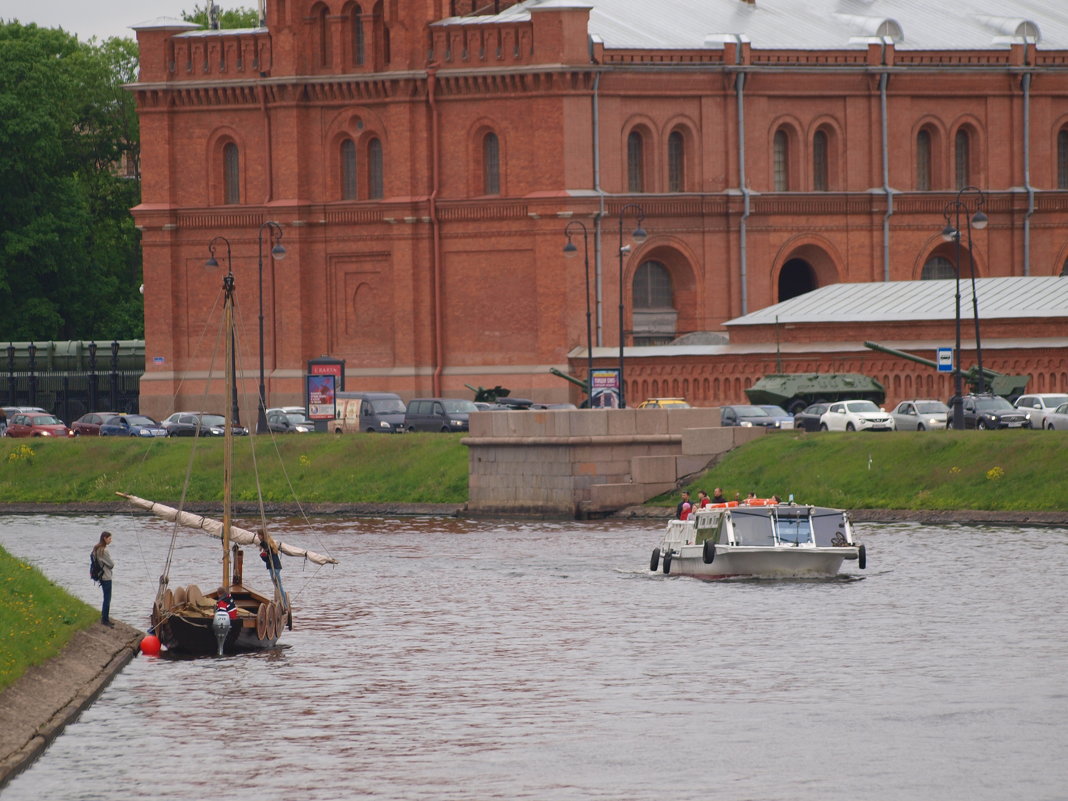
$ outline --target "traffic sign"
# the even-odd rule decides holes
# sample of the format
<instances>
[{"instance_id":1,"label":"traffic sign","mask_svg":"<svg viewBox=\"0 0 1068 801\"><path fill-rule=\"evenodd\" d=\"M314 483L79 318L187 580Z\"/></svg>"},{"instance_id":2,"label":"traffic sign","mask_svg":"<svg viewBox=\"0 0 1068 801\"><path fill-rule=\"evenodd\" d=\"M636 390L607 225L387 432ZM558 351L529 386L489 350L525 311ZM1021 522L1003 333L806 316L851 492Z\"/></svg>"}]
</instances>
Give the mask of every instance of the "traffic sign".
<instances>
[{"instance_id":1,"label":"traffic sign","mask_svg":"<svg viewBox=\"0 0 1068 801\"><path fill-rule=\"evenodd\" d=\"M953 349L949 347L937 348L937 372L953 372Z\"/></svg>"}]
</instances>

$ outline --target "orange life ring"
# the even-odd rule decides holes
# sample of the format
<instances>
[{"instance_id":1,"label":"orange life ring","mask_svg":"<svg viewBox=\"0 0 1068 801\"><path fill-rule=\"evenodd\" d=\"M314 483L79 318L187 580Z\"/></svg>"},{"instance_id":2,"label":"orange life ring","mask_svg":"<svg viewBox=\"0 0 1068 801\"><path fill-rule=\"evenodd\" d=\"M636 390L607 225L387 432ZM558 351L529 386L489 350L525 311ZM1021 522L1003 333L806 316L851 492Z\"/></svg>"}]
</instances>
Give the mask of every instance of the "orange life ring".
<instances>
[{"instance_id":1,"label":"orange life ring","mask_svg":"<svg viewBox=\"0 0 1068 801\"><path fill-rule=\"evenodd\" d=\"M773 498L754 498L746 500L746 505L753 506L762 506L777 505L778 502Z\"/></svg>"},{"instance_id":2,"label":"orange life ring","mask_svg":"<svg viewBox=\"0 0 1068 801\"><path fill-rule=\"evenodd\" d=\"M731 501L727 502L706 504L703 508L730 508L737 507L740 503L737 501Z\"/></svg>"}]
</instances>

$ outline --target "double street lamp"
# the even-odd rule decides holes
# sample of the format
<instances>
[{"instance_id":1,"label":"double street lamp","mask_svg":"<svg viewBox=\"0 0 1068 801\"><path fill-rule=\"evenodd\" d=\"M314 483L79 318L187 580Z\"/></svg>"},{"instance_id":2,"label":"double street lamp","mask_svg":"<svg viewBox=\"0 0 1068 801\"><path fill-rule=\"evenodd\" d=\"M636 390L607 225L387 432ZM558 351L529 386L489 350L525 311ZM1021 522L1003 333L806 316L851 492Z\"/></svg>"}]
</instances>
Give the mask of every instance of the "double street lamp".
<instances>
[{"instance_id":1,"label":"double street lamp","mask_svg":"<svg viewBox=\"0 0 1068 801\"><path fill-rule=\"evenodd\" d=\"M229 240L222 236L214 236L208 244L210 256L205 265L210 268L219 268L219 263L216 257L216 245L220 243L226 245L227 275L227 280L232 282L233 278L231 245ZM238 394L235 380L231 387L231 423L236 426L240 425ZM236 378L236 349L234 339L234 332L231 328L229 345L230 357L230 368L232 373Z\"/></svg>"},{"instance_id":2,"label":"double street lamp","mask_svg":"<svg viewBox=\"0 0 1068 801\"><path fill-rule=\"evenodd\" d=\"M286 256L286 249L281 245L282 229L279 223L272 221L266 221L260 225L258 235L258 266L259 312L258 318L259 330L259 368L258 411L256 432L260 434L267 433L264 358L264 325L263 302L263 267L264 261L263 250L264 230L270 230L269 242L273 243L270 252L271 258L276 261L280 261Z\"/></svg>"},{"instance_id":3,"label":"double street lamp","mask_svg":"<svg viewBox=\"0 0 1068 801\"><path fill-rule=\"evenodd\" d=\"M981 351L980 328L975 280L975 271L972 236L972 229L983 230L989 221L982 209L985 203L985 194L975 186L965 186L959 190L955 199L946 204L944 210L945 226L941 234L945 242L955 242L955 342L954 365L954 395L952 399L952 428L964 429L962 376L961 367L961 298L960 285L962 249L961 242L961 217L963 211L967 228L969 265L972 290L973 312L975 331L978 384L980 394L985 390ZM974 193L974 213L966 198L966 193ZM951 213L955 217L951 223Z\"/></svg>"},{"instance_id":4,"label":"double street lamp","mask_svg":"<svg viewBox=\"0 0 1068 801\"><path fill-rule=\"evenodd\" d=\"M623 242L623 227L624 219L629 211L633 213L636 219L636 226L630 237L639 245L647 239L647 232L641 227L645 216L642 207L633 203L629 203L620 208L618 229L619 235L618 246L619 262L619 408L625 408L626 404L625 392L624 349L625 330L624 325L624 257L631 252L631 246Z\"/></svg>"},{"instance_id":5,"label":"double street lamp","mask_svg":"<svg viewBox=\"0 0 1068 801\"><path fill-rule=\"evenodd\" d=\"M590 293L590 279L588 241L588 231L586 226L582 221L574 220L566 225L564 231L567 241L563 251L566 257L573 257L577 252L577 247L572 240L572 228L581 229L584 248L586 321L587 354L587 375L586 379L587 407L593 408L593 385L592 376L593 365L592 348L592 327Z\"/></svg>"}]
</instances>

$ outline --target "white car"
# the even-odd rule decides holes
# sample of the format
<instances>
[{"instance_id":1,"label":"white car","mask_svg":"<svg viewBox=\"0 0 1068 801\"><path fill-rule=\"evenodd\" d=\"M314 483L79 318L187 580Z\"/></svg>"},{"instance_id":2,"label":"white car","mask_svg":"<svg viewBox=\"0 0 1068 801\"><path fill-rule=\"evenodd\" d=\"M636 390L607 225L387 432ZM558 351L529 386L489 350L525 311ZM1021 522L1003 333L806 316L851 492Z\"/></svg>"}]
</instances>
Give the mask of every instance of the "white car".
<instances>
[{"instance_id":1,"label":"white car","mask_svg":"<svg viewBox=\"0 0 1068 801\"><path fill-rule=\"evenodd\" d=\"M918 431L933 430L943 430L947 428L947 418L950 411L948 406L940 400L928 399L902 400L891 413L897 430L914 430Z\"/></svg>"},{"instance_id":2,"label":"white car","mask_svg":"<svg viewBox=\"0 0 1068 801\"><path fill-rule=\"evenodd\" d=\"M1058 393L1034 393L1019 396L1014 405L1026 414L1032 429L1040 429L1045 428L1046 417L1058 407L1068 402L1068 394Z\"/></svg>"},{"instance_id":3,"label":"white car","mask_svg":"<svg viewBox=\"0 0 1068 801\"><path fill-rule=\"evenodd\" d=\"M820 419L820 431L856 431L860 430L879 431L895 431L894 417L869 400L852 400L832 403Z\"/></svg>"},{"instance_id":4,"label":"white car","mask_svg":"<svg viewBox=\"0 0 1068 801\"><path fill-rule=\"evenodd\" d=\"M1068 403L1064 403L1045 415L1044 429L1048 430L1068 430Z\"/></svg>"}]
</instances>

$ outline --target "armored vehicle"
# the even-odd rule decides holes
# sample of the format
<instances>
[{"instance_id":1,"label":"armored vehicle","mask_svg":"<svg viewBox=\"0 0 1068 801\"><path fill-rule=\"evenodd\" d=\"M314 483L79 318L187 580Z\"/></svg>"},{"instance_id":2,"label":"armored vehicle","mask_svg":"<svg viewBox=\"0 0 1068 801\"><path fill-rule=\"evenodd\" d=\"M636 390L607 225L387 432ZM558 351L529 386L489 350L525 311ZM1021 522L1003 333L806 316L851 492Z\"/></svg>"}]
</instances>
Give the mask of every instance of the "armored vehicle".
<instances>
[{"instance_id":1,"label":"armored vehicle","mask_svg":"<svg viewBox=\"0 0 1068 801\"><path fill-rule=\"evenodd\" d=\"M1018 397L1026 392L1029 376L1021 375L1010 375L974 365L966 370L961 371L962 379L968 383L971 393L976 394L991 392L1014 402ZM908 352L898 350L866 340L864 344L866 348L937 368L937 362Z\"/></svg>"},{"instance_id":2,"label":"armored vehicle","mask_svg":"<svg viewBox=\"0 0 1068 801\"><path fill-rule=\"evenodd\" d=\"M751 404L772 404L780 406L792 415L817 402L859 399L881 404L885 399L885 388L877 381L867 376L849 373L795 373L791 374L773 374L762 377L744 392Z\"/></svg>"}]
</instances>

